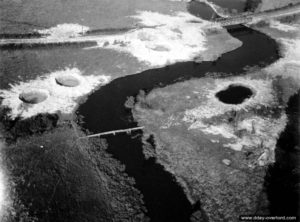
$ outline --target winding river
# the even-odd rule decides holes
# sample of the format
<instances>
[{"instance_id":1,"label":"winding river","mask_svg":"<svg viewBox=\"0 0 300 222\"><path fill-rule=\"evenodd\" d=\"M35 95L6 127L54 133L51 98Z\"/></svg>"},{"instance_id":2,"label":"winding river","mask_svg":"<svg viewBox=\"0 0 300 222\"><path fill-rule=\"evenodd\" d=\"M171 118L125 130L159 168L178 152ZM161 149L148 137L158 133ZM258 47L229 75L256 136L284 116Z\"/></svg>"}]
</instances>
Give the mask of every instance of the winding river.
<instances>
[{"instance_id":1,"label":"winding river","mask_svg":"<svg viewBox=\"0 0 300 222\"><path fill-rule=\"evenodd\" d=\"M137 95L141 89L148 92L154 88L164 86L193 78L199 78L203 77L208 73L212 73L216 72L221 73L221 77L225 77L229 74L236 75L242 75L246 73L246 68L255 66L264 67L276 61L279 57L275 40L259 32L243 26L227 27L228 32L235 38L239 39L243 44L240 48L224 54L216 61L199 63L191 62L183 62L160 68L145 71L141 73L119 78L104 86L90 96L85 103L80 106L77 113L83 117L84 122L82 127L94 133L137 126L132 117L130 109L126 108L124 105L128 97ZM166 172L162 166L156 163L154 159L145 159L142 149L141 133L134 135L105 136L108 143L108 152L126 166L125 172L136 180L136 188L140 190L143 195L148 214L152 221L189 221L190 216L196 207L191 205L187 199L182 189L176 182L174 178L170 173Z\"/></svg>"}]
</instances>

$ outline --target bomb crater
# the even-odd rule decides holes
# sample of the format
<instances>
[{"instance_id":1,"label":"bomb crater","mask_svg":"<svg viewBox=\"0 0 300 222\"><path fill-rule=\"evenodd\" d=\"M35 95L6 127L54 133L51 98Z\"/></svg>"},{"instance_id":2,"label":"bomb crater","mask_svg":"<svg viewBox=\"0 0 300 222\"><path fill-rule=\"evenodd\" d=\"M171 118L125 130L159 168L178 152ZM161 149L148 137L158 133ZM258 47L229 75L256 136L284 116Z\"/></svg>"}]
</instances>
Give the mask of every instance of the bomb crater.
<instances>
[{"instance_id":1,"label":"bomb crater","mask_svg":"<svg viewBox=\"0 0 300 222\"><path fill-rule=\"evenodd\" d=\"M80 83L80 82L77 78L70 75L66 75L68 76L64 76L56 77L55 79L57 84L68 87L75 87L79 85Z\"/></svg>"},{"instance_id":2,"label":"bomb crater","mask_svg":"<svg viewBox=\"0 0 300 222\"><path fill-rule=\"evenodd\" d=\"M232 84L227 87L227 88L216 93L215 96L222 102L228 104L240 104L254 95L253 91L249 88L245 86L241 85Z\"/></svg>"},{"instance_id":3,"label":"bomb crater","mask_svg":"<svg viewBox=\"0 0 300 222\"><path fill-rule=\"evenodd\" d=\"M37 104L42 102L46 100L47 99L49 94L48 91L40 89L32 89L30 90L24 91L19 95L19 99L25 103L33 104Z\"/></svg>"}]
</instances>

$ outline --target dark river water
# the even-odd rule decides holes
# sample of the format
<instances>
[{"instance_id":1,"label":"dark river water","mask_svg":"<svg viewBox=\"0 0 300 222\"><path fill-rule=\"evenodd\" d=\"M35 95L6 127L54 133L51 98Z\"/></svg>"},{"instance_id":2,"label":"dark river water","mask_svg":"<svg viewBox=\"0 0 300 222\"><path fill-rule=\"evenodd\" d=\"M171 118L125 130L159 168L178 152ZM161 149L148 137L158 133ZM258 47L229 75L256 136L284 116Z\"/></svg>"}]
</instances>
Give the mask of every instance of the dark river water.
<instances>
[{"instance_id":1,"label":"dark river water","mask_svg":"<svg viewBox=\"0 0 300 222\"><path fill-rule=\"evenodd\" d=\"M168 85L173 83L190 79L204 77L207 72L215 72L222 73L224 77L229 74L236 75L241 75L245 73L245 67L258 66L262 67L271 64L279 58L277 51L277 45L274 40L263 34L243 26L228 27L228 32L234 37L243 42L241 47L233 51L223 54L217 61L197 63L191 62L185 62L179 63L165 67L145 71L141 73L119 78L104 86L90 96L85 103L80 106L77 113L83 117L84 122L82 127L94 133L137 126L137 123L133 121L131 113L124 105L129 96L136 96L141 89L147 92L154 88ZM179 222L189 221L190 216L194 209L187 199L182 189L176 182L174 178L170 173L166 172L162 166L156 163L154 159L145 159L142 150L141 134L137 134L134 138L129 135L107 136L108 148L108 152L126 166L125 170L128 175L134 178L136 182L136 188L140 190L144 197L145 204L148 210L148 214L152 221L181 221Z\"/></svg>"}]
</instances>

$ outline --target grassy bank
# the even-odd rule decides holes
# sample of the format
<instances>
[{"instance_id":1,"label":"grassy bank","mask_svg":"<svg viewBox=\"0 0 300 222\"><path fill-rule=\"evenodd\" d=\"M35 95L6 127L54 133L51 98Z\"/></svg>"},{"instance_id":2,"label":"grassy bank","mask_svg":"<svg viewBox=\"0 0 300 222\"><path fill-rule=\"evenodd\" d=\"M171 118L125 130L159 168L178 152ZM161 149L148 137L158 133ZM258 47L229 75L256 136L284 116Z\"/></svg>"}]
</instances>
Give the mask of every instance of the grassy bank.
<instances>
[{"instance_id":1,"label":"grassy bank","mask_svg":"<svg viewBox=\"0 0 300 222\"><path fill-rule=\"evenodd\" d=\"M137 97L133 112L133 116L140 125L145 127L144 150L147 157L155 157L159 163L175 176L177 180L184 189L186 194L192 202L201 201L201 206L210 220L215 221L237 221L238 216L244 214L269 214L268 205L264 184L265 173L268 165L274 161L274 151L278 137L284 129L286 121L284 109L290 95L294 92L296 87L291 79L285 79L277 78L271 79L260 70L243 77L229 77L225 79L211 78L194 79L160 88L155 89L147 94L142 93ZM230 84L241 84L253 90L254 96L239 105L225 105L216 100L215 94ZM126 104L130 107L133 103L133 99Z\"/></svg>"},{"instance_id":2,"label":"grassy bank","mask_svg":"<svg viewBox=\"0 0 300 222\"><path fill-rule=\"evenodd\" d=\"M105 152L106 145L104 140L97 139L89 140L78 140L78 136L85 135L76 125L68 120L61 121L57 115L42 114L25 120L16 120L12 121L6 118L4 109L0 119L2 123L2 132L6 139L7 145L2 151L4 162L9 173L10 185L10 191L13 202L5 221L70 221L74 222L109 221L145 221L145 215L141 195L133 186L134 181L123 172L124 167Z\"/></svg>"}]
</instances>

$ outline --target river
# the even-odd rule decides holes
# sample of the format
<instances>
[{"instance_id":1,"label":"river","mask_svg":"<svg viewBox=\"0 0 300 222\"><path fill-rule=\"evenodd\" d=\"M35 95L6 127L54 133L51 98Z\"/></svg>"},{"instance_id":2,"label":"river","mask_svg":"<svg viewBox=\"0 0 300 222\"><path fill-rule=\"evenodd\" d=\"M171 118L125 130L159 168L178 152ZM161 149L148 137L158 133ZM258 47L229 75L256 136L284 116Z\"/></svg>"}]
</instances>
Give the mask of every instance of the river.
<instances>
[{"instance_id":1,"label":"river","mask_svg":"<svg viewBox=\"0 0 300 222\"><path fill-rule=\"evenodd\" d=\"M118 78L98 90L88 97L87 101L78 108L77 114L82 116L84 121L83 128L95 133L118 129L134 127L138 124L134 121L130 110L124 106L128 97L137 95L141 89L148 92L154 88L164 86L193 78L202 78L208 73L216 72L221 73L221 79L229 74L236 75L242 75L246 73L246 68L256 66L264 67L279 59L276 42L266 35L243 26L235 26L227 29L232 36L240 40L243 44L240 48L224 54L216 61L197 63L191 61L179 63L160 68L145 71L140 73ZM108 143L108 152L126 166L125 172L136 180L136 188L140 190L143 195L148 214L152 221L156 222L169 221L189 221L191 215L201 204L191 205L182 189L175 180L175 178L153 159L145 159L142 149L141 132L137 132L133 135L127 135L105 136ZM7 88L11 82L25 81L54 69L65 67L77 61L76 65L80 68L84 69L92 64L91 71L97 70L105 66L98 64L99 50L78 50L82 47L63 47L58 48L32 49L24 52L20 50L2 50L0 56L3 60L2 73L6 72L7 76L0 76L0 88ZM107 12L105 16L94 16L83 17L86 23L97 28L107 28L106 25L111 23L103 21L103 25L99 27L99 22L105 17L109 21L115 13ZM192 3L189 10L192 14L210 19L212 11L207 12L208 8L198 7L197 3ZM71 11L65 14L58 10L57 13L69 22L77 22L78 18ZM234 8L238 11L242 11L244 7L242 1L231 0L227 5L230 9ZM40 27L49 27L57 17L50 14L41 21ZM88 10L96 15L99 9L89 6ZM22 25L24 31L31 31L26 23ZM123 23L119 19L116 28L120 27ZM214 2L223 6L221 0L215 0ZM33 15L31 20L35 21L37 17ZM83 9L79 12L84 14ZM75 8L79 6L75 4Z\"/></svg>"},{"instance_id":2,"label":"river","mask_svg":"<svg viewBox=\"0 0 300 222\"><path fill-rule=\"evenodd\" d=\"M141 89L147 92L157 87L162 87L177 82L193 78L200 78L205 76L205 74L216 72L221 73L221 77L225 77L229 74L236 75L242 75L246 73L246 68L256 66L264 67L276 61L279 57L275 40L259 32L243 26L235 26L227 29L232 36L243 42L243 45L239 48L230 52L223 54L217 61L197 63L191 62L184 62L175 64L165 67L145 71L141 73L119 78L95 92L88 98L86 102L79 107L77 114L82 116L84 121L83 128L87 129L91 132L95 133L118 129L133 127L137 125L133 120L130 109L127 109L124 105L128 97L137 95ZM156 163L154 159L145 159L142 150L141 134L138 134L133 137L128 135L107 136L108 148L108 152L126 166L125 172L135 179L137 188L142 192L149 216L152 221L189 221L189 218L194 209L187 199L181 188L170 173L166 172L162 166Z\"/></svg>"}]
</instances>

